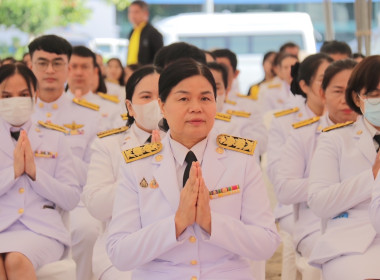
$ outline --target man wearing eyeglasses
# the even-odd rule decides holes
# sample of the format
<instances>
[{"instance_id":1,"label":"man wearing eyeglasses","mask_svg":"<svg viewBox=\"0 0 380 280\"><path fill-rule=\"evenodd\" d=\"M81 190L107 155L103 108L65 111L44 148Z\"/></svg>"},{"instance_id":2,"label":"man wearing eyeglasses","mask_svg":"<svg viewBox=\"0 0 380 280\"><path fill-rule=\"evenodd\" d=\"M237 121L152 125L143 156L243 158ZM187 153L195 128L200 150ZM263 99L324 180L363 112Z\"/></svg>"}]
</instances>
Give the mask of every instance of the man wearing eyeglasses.
<instances>
[{"instance_id":1,"label":"man wearing eyeglasses","mask_svg":"<svg viewBox=\"0 0 380 280\"><path fill-rule=\"evenodd\" d=\"M75 166L79 183L82 187L85 185L87 177L87 170L90 159L90 146L95 137L98 130L101 118L99 112L76 104L65 92L65 84L68 78L69 67L68 65L72 50L71 45L63 38L53 35L46 35L37 38L28 45L32 61L32 70L38 81L35 111L33 115L33 121L38 122L42 122L42 126L54 129L52 125L57 125L61 132L56 133L62 133L70 146L74 157ZM100 229L100 225L98 221L92 218L84 206L80 205L70 213L70 224L72 239L72 254L74 259L77 263L77 279L90 280L92 277L92 269L91 262L93 245Z\"/></svg>"}]
</instances>

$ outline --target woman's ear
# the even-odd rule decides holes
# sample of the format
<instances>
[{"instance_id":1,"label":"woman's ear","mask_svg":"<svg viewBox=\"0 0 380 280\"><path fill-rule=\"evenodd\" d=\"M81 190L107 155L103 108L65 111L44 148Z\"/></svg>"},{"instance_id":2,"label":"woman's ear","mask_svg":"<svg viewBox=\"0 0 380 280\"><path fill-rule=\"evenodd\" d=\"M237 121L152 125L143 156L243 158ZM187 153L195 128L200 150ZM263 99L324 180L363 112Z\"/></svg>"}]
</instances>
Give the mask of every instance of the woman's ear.
<instances>
[{"instance_id":1,"label":"woman's ear","mask_svg":"<svg viewBox=\"0 0 380 280\"><path fill-rule=\"evenodd\" d=\"M307 95L308 95L309 91L309 87L304 80L301 80L299 83L299 85L302 91Z\"/></svg>"},{"instance_id":2,"label":"woman's ear","mask_svg":"<svg viewBox=\"0 0 380 280\"><path fill-rule=\"evenodd\" d=\"M158 103L162 114L165 119L165 114L164 103L160 100L162 99L158 98Z\"/></svg>"},{"instance_id":3,"label":"woman's ear","mask_svg":"<svg viewBox=\"0 0 380 280\"><path fill-rule=\"evenodd\" d=\"M129 116L134 117L135 115L135 113L133 109L132 104L130 100L126 100L125 103L127 108L128 114Z\"/></svg>"}]
</instances>

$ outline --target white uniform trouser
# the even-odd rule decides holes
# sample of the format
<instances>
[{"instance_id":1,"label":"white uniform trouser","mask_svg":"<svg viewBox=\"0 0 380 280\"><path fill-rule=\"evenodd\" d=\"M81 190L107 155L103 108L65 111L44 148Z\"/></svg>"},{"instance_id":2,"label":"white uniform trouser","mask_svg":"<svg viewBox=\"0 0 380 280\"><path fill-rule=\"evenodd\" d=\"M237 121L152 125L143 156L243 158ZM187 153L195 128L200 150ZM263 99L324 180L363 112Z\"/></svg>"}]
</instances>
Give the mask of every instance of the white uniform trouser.
<instances>
[{"instance_id":1,"label":"white uniform trouser","mask_svg":"<svg viewBox=\"0 0 380 280\"><path fill-rule=\"evenodd\" d=\"M282 267L281 280L295 280L297 275L295 251L293 242L292 231L294 227L294 220L293 215L290 214L282 218L278 221L280 229L279 233L281 237L283 242L282 261Z\"/></svg>"},{"instance_id":2,"label":"white uniform trouser","mask_svg":"<svg viewBox=\"0 0 380 280\"><path fill-rule=\"evenodd\" d=\"M70 212L70 223L72 246L72 254L73 258L76 263L77 267L77 280L93 280L94 278L92 271L92 257L94 244L102 229L102 224L97 220L91 216L87 209L80 203L75 209Z\"/></svg>"}]
</instances>

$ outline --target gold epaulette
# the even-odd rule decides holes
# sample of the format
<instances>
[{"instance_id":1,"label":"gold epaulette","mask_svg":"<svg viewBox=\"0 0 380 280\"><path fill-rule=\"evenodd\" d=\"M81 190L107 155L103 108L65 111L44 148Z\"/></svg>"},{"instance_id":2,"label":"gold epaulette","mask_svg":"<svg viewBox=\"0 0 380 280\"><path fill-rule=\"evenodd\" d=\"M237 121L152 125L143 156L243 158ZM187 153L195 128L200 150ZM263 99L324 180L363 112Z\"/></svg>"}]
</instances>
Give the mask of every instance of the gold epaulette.
<instances>
[{"instance_id":1,"label":"gold epaulette","mask_svg":"<svg viewBox=\"0 0 380 280\"><path fill-rule=\"evenodd\" d=\"M277 112L274 113L274 117L279 117L284 116L289 114L294 113L299 111L299 108L298 107L294 107L294 108L284 110Z\"/></svg>"},{"instance_id":2,"label":"gold epaulette","mask_svg":"<svg viewBox=\"0 0 380 280\"><path fill-rule=\"evenodd\" d=\"M281 87L281 84L279 83L277 84L269 84L268 87L269 89Z\"/></svg>"},{"instance_id":3,"label":"gold epaulette","mask_svg":"<svg viewBox=\"0 0 380 280\"><path fill-rule=\"evenodd\" d=\"M323 129L322 128L322 132L327 132L335 129L344 127L350 125L354 123L354 121L348 121L344 123L340 123L327 127Z\"/></svg>"},{"instance_id":4,"label":"gold epaulette","mask_svg":"<svg viewBox=\"0 0 380 280\"><path fill-rule=\"evenodd\" d=\"M251 115L251 113L244 111L243 111L227 110L227 112L228 114L237 116L242 117L249 118Z\"/></svg>"},{"instance_id":5,"label":"gold epaulette","mask_svg":"<svg viewBox=\"0 0 380 280\"><path fill-rule=\"evenodd\" d=\"M126 114L121 114L122 121L123 120L125 120L123 121L128 120L128 113L124 113Z\"/></svg>"},{"instance_id":6,"label":"gold epaulette","mask_svg":"<svg viewBox=\"0 0 380 280\"><path fill-rule=\"evenodd\" d=\"M250 93L249 95L250 99L257 100L258 100L259 91L260 87L259 85L255 85L250 88Z\"/></svg>"},{"instance_id":7,"label":"gold epaulette","mask_svg":"<svg viewBox=\"0 0 380 280\"><path fill-rule=\"evenodd\" d=\"M99 105L89 102L83 99L79 99L75 98L74 97L73 102L81 106L97 111L99 111L100 107Z\"/></svg>"},{"instance_id":8,"label":"gold epaulette","mask_svg":"<svg viewBox=\"0 0 380 280\"><path fill-rule=\"evenodd\" d=\"M225 100L226 105L227 104L234 105L238 104L234 101L230 100L227 100L229 99Z\"/></svg>"},{"instance_id":9,"label":"gold epaulette","mask_svg":"<svg viewBox=\"0 0 380 280\"><path fill-rule=\"evenodd\" d=\"M253 155L257 142L257 141L247 139L234 136L232 136L225 134L219 134L217 138L217 145L222 148L236 151L244 153L249 155Z\"/></svg>"},{"instance_id":10,"label":"gold epaulette","mask_svg":"<svg viewBox=\"0 0 380 280\"><path fill-rule=\"evenodd\" d=\"M102 138L107 136L116 134L124 132L130 128L127 126L122 126L124 127L120 127L118 128L112 129L97 133L98 138Z\"/></svg>"},{"instance_id":11,"label":"gold epaulette","mask_svg":"<svg viewBox=\"0 0 380 280\"><path fill-rule=\"evenodd\" d=\"M231 121L231 115L229 114L220 113L216 113L215 119L221 120L229 122Z\"/></svg>"},{"instance_id":12,"label":"gold epaulette","mask_svg":"<svg viewBox=\"0 0 380 280\"><path fill-rule=\"evenodd\" d=\"M155 143L150 143L130 149L126 150L125 149L122 153L126 163L128 163L144 158L148 157L152 155L156 154L162 150L162 145L159 141Z\"/></svg>"},{"instance_id":13,"label":"gold epaulette","mask_svg":"<svg viewBox=\"0 0 380 280\"><path fill-rule=\"evenodd\" d=\"M295 123L292 124L293 128L295 129L312 124L318 121L319 121L320 117L319 116L315 116L315 117L305 120Z\"/></svg>"},{"instance_id":14,"label":"gold epaulette","mask_svg":"<svg viewBox=\"0 0 380 280\"><path fill-rule=\"evenodd\" d=\"M118 96L116 95L112 95L100 92L98 92L97 95L98 95L102 98L104 99L118 104L120 102Z\"/></svg>"},{"instance_id":15,"label":"gold epaulette","mask_svg":"<svg viewBox=\"0 0 380 280\"><path fill-rule=\"evenodd\" d=\"M66 134L68 133L67 129L64 127L56 124L40 121L38 121L38 124L48 129L50 129L62 132Z\"/></svg>"}]
</instances>

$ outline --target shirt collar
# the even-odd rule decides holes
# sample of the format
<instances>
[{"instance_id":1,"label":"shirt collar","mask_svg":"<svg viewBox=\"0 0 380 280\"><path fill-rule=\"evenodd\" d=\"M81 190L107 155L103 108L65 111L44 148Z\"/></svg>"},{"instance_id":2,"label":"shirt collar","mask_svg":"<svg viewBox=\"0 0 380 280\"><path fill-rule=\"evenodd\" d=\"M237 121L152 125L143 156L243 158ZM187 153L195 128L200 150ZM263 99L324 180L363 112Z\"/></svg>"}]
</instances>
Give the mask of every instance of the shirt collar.
<instances>
[{"instance_id":1,"label":"shirt collar","mask_svg":"<svg viewBox=\"0 0 380 280\"><path fill-rule=\"evenodd\" d=\"M197 157L197 161L201 164L202 164L204 152L207 144L208 138L208 137L194 145L189 151L189 149L180 143L171 138L170 134L170 130L166 133L168 133L169 141L169 145L176 161L181 167L184 163L187 153L191 150L195 155Z\"/></svg>"},{"instance_id":2,"label":"shirt collar","mask_svg":"<svg viewBox=\"0 0 380 280\"><path fill-rule=\"evenodd\" d=\"M132 131L136 137L138 142L138 143L142 143L144 144L147 140L151 134L141 129L134 123L133 123L130 129L132 129Z\"/></svg>"},{"instance_id":3,"label":"shirt collar","mask_svg":"<svg viewBox=\"0 0 380 280\"><path fill-rule=\"evenodd\" d=\"M367 130L370 134L372 138L376 135L379 134L380 134L375 127L371 125L365 117L363 117L364 126L365 126Z\"/></svg>"}]
</instances>

